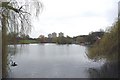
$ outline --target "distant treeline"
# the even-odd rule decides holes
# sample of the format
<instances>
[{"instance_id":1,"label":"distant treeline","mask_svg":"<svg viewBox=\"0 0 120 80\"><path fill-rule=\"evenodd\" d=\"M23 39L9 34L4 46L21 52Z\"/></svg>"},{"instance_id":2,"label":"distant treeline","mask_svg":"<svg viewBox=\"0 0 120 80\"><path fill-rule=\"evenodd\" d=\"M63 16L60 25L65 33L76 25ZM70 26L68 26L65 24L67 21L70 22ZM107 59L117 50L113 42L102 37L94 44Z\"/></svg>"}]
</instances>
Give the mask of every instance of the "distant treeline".
<instances>
[{"instance_id":1,"label":"distant treeline","mask_svg":"<svg viewBox=\"0 0 120 80\"><path fill-rule=\"evenodd\" d=\"M38 43L37 38L30 38L29 35L25 35L25 34L20 35L17 33L12 32L7 34L8 38L8 44L25 44L34 43Z\"/></svg>"},{"instance_id":2,"label":"distant treeline","mask_svg":"<svg viewBox=\"0 0 120 80\"><path fill-rule=\"evenodd\" d=\"M100 39L101 39L105 32L103 31L98 31L96 32L92 32L88 35L81 35L73 37L68 37L70 36L64 37L65 36L60 37L56 37L50 38L42 36L43 37L37 38L30 38L29 35L24 35L26 34L21 35L17 35L19 34L17 33L12 32L8 34L8 40L9 44L22 44L37 43L50 43L65 44L78 44L89 45L93 44L99 40Z\"/></svg>"}]
</instances>

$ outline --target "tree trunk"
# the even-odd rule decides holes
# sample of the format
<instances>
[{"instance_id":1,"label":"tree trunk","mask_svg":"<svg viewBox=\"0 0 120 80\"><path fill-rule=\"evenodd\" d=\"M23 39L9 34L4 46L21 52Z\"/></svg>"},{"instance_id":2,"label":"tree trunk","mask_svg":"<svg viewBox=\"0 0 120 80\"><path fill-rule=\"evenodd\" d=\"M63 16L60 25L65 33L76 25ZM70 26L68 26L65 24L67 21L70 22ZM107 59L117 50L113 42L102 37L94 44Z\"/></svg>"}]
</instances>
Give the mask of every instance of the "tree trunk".
<instances>
[{"instance_id":1,"label":"tree trunk","mask_svg":"<svg viewBox=\"0 0 120 80\"><path fill-rule=\"evenodd\" d=\"M7 22L6 21L7 19L5 15L3 13L2 16L2 78L6 78L7 76L7 26L6 28Z\"/></svg>"}]
</instances>

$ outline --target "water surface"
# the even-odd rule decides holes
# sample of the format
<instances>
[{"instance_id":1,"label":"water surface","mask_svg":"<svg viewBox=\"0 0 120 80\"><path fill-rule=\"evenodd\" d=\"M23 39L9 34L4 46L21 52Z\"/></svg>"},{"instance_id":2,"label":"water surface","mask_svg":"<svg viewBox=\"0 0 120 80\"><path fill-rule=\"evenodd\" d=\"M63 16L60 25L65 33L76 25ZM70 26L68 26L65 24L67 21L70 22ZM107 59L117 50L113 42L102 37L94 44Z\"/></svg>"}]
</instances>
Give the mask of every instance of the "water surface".
<instances>
[{"instance_id":1,"label":"water surface","mask_svg":"<svg viewBox=\"0 0 120 80\"><path fill-rule=\"evenodd\" d=\"M70 45L66 45L48 44L29 44L25 45L17 45L16 52L14 54L10 52L11 53L10 58L10 59L14 61L19 65L15 67L10 67L9 76L11 78L88 78L90 77L90 73L87 71L91 68L96 67L94 68L98 68L104 63L102 62L94 62L87 58L85 52L87 48L84 46L76 45L74 44ZM13 47L12 45L9 47Z\"/></svg>"}]
</instances>

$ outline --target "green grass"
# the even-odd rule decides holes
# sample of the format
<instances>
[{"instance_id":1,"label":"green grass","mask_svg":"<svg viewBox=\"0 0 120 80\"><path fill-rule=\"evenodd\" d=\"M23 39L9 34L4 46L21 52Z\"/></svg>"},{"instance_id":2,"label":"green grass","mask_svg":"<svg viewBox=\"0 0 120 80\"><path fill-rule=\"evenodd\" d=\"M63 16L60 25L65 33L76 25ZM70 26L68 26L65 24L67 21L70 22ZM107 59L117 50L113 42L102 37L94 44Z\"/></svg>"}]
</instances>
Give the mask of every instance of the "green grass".
<instances>
[{"instance_id":1,"label":"green grass","mask_svg":"<svg viewBox=\"0 0 120 80\"><path fill-rule=\"evenodd\" d=\"M37 43L37 41L35 40L21 40L17 43L22 44L28 44L33 43Z\"/></svg>"}]
</instances>

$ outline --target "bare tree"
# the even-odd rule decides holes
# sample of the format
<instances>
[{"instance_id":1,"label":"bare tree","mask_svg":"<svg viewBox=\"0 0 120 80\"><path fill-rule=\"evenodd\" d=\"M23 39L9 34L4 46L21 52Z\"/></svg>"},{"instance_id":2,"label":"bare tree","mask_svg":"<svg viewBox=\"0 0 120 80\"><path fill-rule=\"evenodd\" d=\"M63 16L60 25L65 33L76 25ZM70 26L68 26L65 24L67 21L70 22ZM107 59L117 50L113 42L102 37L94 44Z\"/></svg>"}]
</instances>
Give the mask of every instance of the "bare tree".
<instances>
[{"instance_id":1,"label":"bare tree","mask_svg":"<svg viewBox=\"0 0 120 80\"><path fill-rule=\"evenodd\" d=\"M26 0L23 2L19 2L16 0L11 0L7 2L0 2L0 27L2 30L2 77L5 78L7 77L7 69L6 71L7 65L7 33L9 32L13 32L21 34L19 35L24 34L26 34L30 32L31 30L32 25L31 24L31 17L29 16L38 16L41 11L43 6L42 3L36 0L31 0L33 1L27 0ZM31 10L34 12L33 14L31 11Z\"/></svg>"}]
</instances>

